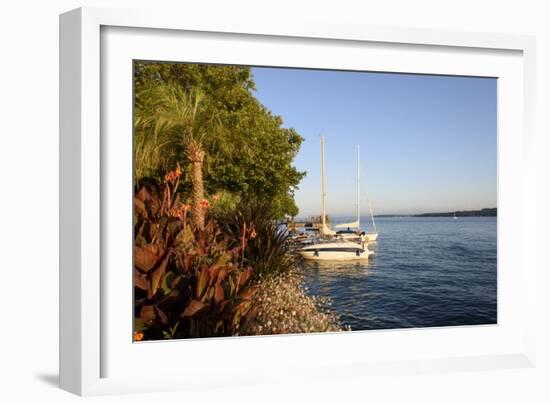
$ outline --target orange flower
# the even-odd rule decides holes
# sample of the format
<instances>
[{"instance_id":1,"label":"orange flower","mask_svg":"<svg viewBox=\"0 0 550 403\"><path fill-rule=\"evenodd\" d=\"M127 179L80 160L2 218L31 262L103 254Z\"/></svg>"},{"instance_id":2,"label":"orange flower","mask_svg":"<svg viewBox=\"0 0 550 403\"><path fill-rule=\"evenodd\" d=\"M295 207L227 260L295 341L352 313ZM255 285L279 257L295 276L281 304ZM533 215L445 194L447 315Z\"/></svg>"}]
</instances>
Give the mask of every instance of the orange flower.
<instances>
[{"instance_id":1,"label":"orange flower","mask_svg":"<svg viewBox=\"0 0 550 403\"><path fill-rule=\"evenodd\" d=\"M171 172L169 172L165 175L164 180L165 183L171 183L175 182L176 178L175 174L172 170Z\"/></svg>"},{"instance_id":2,"label":"orange flower","mask_svg":"<svg viewBox=\"0 0 550 403\"><path fill-rule=\"evenodd\" d=\"M257 234L254 227L252 226L250 234L250 239L254 239L257 235Z\"/></svg>"},{"instance_id":3,"label":"orange flower","mask_svg":"<svg viewBox=\"0 0 550 403\"><path fill-rule=\"evenodd\" d=\"M181 170L179 166L179 164L177 164L177 166L175 170L174 171L170 171L164 175L164 183L168 183L175 184L179 178L181 174Z\"/></svg>"},{"instance_id":4,"label":"orange flower","mask_svg":"<svg viewBox=\"0 0 550 403\"><path fill-rule=\"evenodd\" d=\"M134 341L141 341L144 337L144 336L143 332L138 331L134 331L133 335Z\"/></svg>"},{"instance_id":5,"label":"orange flower","mask_svg":"<svg viewBox=\"0 0 550 403\"><path fill-rule=\"evenodd\" d=\"M200 202L200 204L201 208L206 209L209 207L209 203L208 200L204 199Z\"/></svg>"}]
</instances>

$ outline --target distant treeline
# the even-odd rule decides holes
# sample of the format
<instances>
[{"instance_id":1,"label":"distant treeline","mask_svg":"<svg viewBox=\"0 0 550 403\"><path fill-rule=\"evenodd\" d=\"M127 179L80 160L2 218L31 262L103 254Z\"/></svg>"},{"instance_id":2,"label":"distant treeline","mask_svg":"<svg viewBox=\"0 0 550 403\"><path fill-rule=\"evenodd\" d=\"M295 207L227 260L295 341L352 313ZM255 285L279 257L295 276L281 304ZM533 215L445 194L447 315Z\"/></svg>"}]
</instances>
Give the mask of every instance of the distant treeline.
<instances>
[{"instance_id":1,"label":"distant treeline","mask_svg":"<svg viewBox=\"0 0 550 403\"><path fill-rule=\"evenodd\" d=\"M374 215L375 218L390 218L407 217L412 217L415 215L407 214L377 214L379 215Z\"/></svg>"},{"instance_id":2,"label":"distant treeline","mask_svg":"<svg viewBox=\"0 0 550 403\"><path fill-rule=\"evenodd\" d=\"M461 211L441 213L426 213L414 215L416 217L447 217L456 215L458 217L497 217L497 208L483 208L485 209L477 210Z\"/></svg>"}]
</instances>

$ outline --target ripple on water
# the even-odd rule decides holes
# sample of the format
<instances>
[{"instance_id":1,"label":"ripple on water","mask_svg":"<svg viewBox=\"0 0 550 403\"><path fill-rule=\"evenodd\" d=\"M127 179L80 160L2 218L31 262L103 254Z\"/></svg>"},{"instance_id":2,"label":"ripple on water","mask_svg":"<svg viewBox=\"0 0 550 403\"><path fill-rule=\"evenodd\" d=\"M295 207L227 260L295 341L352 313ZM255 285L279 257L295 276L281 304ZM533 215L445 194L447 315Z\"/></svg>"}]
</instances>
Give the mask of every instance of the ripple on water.
<instances>
[{"instance_id":1,"label":"ripple on water","mask_svg":"<svg viewBox=\"0 0 550 403\"><path fill-rule=\"evenodd\" d=\"M384 218L377 221L379 236L378 243L370 247L375 251L375 256L367 262L305 262L301 265L309 293L329 297L333 300L332 308L339 314L343 323L357 330L484 324L496 323L497 312L496 297L497 261L496 240L496 218L467 218L456 220L445 218Z\"/></svg>"}]
</instances>

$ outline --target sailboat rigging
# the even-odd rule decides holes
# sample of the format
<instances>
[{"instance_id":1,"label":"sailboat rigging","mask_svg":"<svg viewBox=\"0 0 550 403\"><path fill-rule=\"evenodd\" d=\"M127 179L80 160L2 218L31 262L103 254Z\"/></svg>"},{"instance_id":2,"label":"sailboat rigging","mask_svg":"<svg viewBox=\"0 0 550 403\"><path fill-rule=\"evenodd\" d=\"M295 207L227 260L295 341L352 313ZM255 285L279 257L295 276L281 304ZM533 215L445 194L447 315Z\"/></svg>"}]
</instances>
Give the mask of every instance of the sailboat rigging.
<instances>
[{"instance_id":1,"label":"sailboat rigging","mask_svg":"<svg viewBox=\"0 0 550 403\"><path fill-rule=\"evenodd\" d=\"M351 242L346 240L328 241L319 240L318 242L299 249L298 252L303 258L310 260L348 260L367 259L374 253L367 248L355 242ZM322 222L320 232L323 236L335 236L336 232L327 227L326 218L326 201L325 178L325 166L324 162L325 156L324 151L325 147L324 137L321 137L322 183Z\"/></svg>"},{"instance_id":2,"label":"sailboat rigging","mask_svg":"<svg viewBox=\"0 0 550 403\"><path fill-rule=\"evenodd\" d=\"M327 236L327 235L332 236L336 234L336 232L327 227L326 220L326 201L325 178L325 143L324 138L325 137L321 136L321 159L322 181L322 226L320 230L321 234Z\"/></svg>"},{"instance_id":3,"label":"sailboat rigging","mask_svg":"<svg viewBox=\"0 0 550 403\"><path fill-rule=\"evenodd\" d=\"M356 212L357 216L356 217L356 221L349 223L342 223L335 226L337 228L355 228L356 232L350 231L339 231L338 233L345 236L349 234L357 236L357 233L360 228L360 149L358 144L357 149L357 197Z\"/></svg>"},{"instance_id":4,"label":"sailboat rigging","mask_svg":"<svg viewBox=\"0 0 550 403\"><path fill-rule=\"evenodd\" d=\"M360 221L361 217L360 212L360 148L357 144L357 190L356 221L348 223L342 223L335 226L337 228L346 228L346 230L341 230L336 233L343 239L354 239L359 237L360 231ZM370 213L374 231L365 234L364 237L365 241L370 242L375 242L378 237L377 231L371 204L369 200L369 211ZM356 229L354 231L350 229Z\"/></svg>"}]
</instances>

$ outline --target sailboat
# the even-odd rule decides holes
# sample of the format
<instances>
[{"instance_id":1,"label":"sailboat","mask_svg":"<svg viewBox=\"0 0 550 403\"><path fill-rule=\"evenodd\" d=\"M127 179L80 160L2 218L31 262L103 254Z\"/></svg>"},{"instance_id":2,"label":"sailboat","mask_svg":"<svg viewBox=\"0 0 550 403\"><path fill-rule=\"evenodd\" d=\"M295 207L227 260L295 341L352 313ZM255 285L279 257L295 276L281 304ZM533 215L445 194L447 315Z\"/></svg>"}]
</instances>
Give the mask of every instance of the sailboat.
<instances>
[{"instance_id":1,"label":"sailboat","mask_svg":"<svg viewBox=\"0 0 550 403\"><path fill-rule=\"evenodd\" d=\"M325 178L325 146L324 137L321 136L321 156L322 184L322 221L320 231L321 235L326 236L335 236L336 232L327 227L326 220L326 201Z\"/></svg>"},{"instance_id":2,"label":"sailboat","mask_svg":"<svg viewBox=\"0 0 550 403\"><path fill-rule=\"evenodd\" d=\"M299 249L298 252L304 259L313 260L351 260L366 259L374 253L361 245L357 243L344 240L337 241L327 240L329 241L319 240L318 242ZM326 225L326 201L325 180L324 151L324 137L321 137L322 183L322 190L321 194L322 200L322 223L319 232L325 237L332 237L337 234Z\"/></svg>"},{"instance_id":3,"label":"sailboat","mask_svg":"<svg viewBox=\"0 0 550 403\"><path fill-rule=\"evenodd\" d=\"M377 231L373 213L372 210L372 208L370 202L369 203L369 208L374 231L372 232L367 232L366 235L365 235L368 242L376 242L378 237L378 233Z\"/></svg>"},{"instance_id":4,"label":"sailboat","mask_svg":"<svg viewBox=\"0 0 550 403\"><path fill-rule=\"evenodd\" d=\"M347 228L344 230L337 231L337 235L343 239L356 239L360 237L360 148L358 144L357 149L357 199L356 210L357 216L356 221L348 223L342 223L335 226L337 228ZM365 236L365 241L370 242L374 242L378 239L378 235L371 206L369 202L369 208L373 226L374 232L366 233ZM354 230L350 230L353 228Z\"/></svg>"},{"instance_id":5,"label":"sailboat","mask_svg":"<svg viewBox=\"0 0 550 403\"><path fill-rule=\"evenodd\" d=\"M337 231L337 236L343 239L350 240L356 240L360 238L360 166L359 162L360 156L360 150L358 145L357 147L357 198L356 211L357 217L355 221L348 223L342 223L335 226L335 228L344 228L346 229Z\"/></svg>"}]
</instances>

